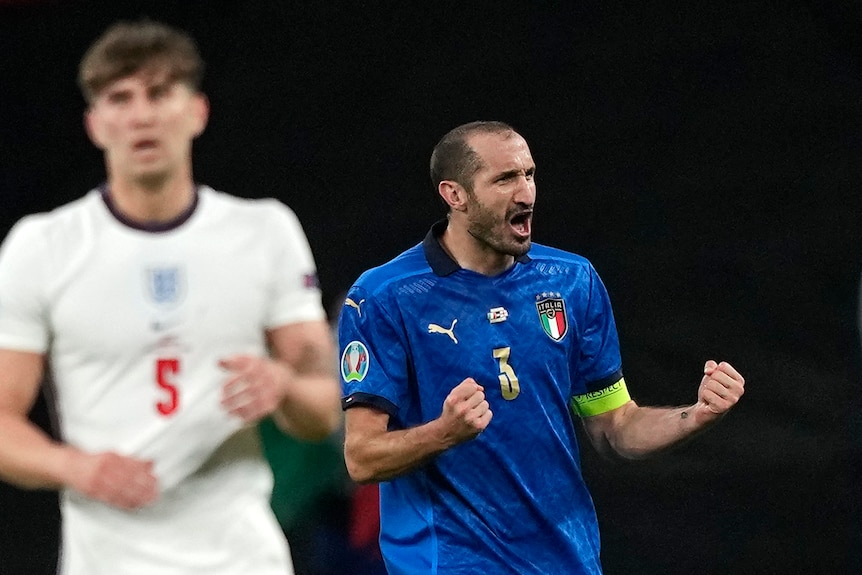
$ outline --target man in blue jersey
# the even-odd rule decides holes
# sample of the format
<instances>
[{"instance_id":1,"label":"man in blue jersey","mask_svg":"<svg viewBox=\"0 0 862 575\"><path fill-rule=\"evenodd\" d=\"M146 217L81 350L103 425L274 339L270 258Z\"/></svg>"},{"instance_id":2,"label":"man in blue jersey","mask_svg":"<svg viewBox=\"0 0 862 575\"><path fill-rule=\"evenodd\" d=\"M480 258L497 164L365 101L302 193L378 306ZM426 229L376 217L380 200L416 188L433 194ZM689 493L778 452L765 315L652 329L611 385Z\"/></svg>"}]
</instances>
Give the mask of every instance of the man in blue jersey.
<instances>
[{"instance_id":1,"label":"man in blue jersey","mask_svg":"<svg viewBox=\"0 0 862 575\"><path fill-rule=\"evenodd\" d=\"M508 125L498 122L475 122L455 128L439 141L431 157L431 179L449 209L447 219L434 225L422 242L384 265L365 272L348 292L339 327L346 422L345 456L350 475L359 482L380 482L381 548L391 575L492 573L496 575L601 574L598 526L592 501L582 477L572 413L579 416L593 445L601 452L637 459L671 446L719 420L743 396L744 379L730 364L707 361L694 405L675 408L643 408L630 399L622 373L618 338L607 292L592 265L582 257L531 242L531 222L536 195L535 166L526 141Z\"/></svg>"}]
</instances>

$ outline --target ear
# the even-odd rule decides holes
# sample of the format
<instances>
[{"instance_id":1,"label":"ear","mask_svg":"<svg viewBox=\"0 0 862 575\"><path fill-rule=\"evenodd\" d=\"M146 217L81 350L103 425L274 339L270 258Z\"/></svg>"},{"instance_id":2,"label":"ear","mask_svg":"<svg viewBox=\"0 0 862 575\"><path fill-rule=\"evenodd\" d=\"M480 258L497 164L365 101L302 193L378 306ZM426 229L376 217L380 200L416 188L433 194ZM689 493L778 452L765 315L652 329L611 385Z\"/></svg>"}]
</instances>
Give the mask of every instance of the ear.
<instances>
[{"instance_id":1,"label":"ear","mask_svg":"<svg viewBox=\"0 0 862 575\"><path fill-rule=\"evenodd\" d=\"M438 191L444 202L448 205L451 210L458 211L466 211L466 200L467 194L465 188L455 181L447 180L442 180L438 186Z\"/></svg>"},{"instance_id":2,"label":"ear","mask_svg":"<svg viewBox=\"0 0 862 575\"><path fill-rule=\"evenodd\" d=\"M98 122L98 119L93 111L92 107L89 107L85 110L83 119L86 132L92 143L98 148L104 150L104 146L102 142L100 126Z\"/></svg>"},{"instance_id":3,"label":"ear","mask_svg":"<svg viewBox=\"0 0 862 575\"><path fill-rule=\"evenodd\" d=\"M193 107L193 133L195 138L201 135L207 126L209 116L210 106L208 98L203 93L199 93L194 96Z\"/></svg>"}]
</instances>

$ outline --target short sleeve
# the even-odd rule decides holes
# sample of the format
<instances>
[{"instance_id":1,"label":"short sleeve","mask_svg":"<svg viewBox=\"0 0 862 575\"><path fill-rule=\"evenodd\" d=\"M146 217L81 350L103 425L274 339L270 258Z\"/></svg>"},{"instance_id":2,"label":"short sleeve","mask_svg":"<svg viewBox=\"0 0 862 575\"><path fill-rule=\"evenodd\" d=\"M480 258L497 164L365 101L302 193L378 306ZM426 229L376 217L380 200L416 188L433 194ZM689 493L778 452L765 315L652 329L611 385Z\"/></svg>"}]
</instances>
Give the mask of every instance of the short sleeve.
<instances>
[{"instance_id":1,"label":"short sleeve","mask_svg":"<svg viewBox=\"0 0 862 575\"><path fill-rule=\"evenodd\" d=\"M586 302L579 361L579 379L585 384L587 391L596 391L611 385L622 377L618 336L610 300L605 287L595 269L590 264L589 271L588 300Z\"/></svg>"},{"instance_id":2,"label":"short sleeve","mask_svg":"<svg viewBox=\"0 0 862 575\"><path fill-rule=\"evenodd\" d=\"M326 315L323 307L316 267L309 242L295 213L282 203L275 200L268 200L263 205L270 210L266 241L269 242L274 253L271 307L268 314L267 327L273 328L292 323L325 319Z\"/></svg>"},{"instance_id":3,"label":"short sleeve","mask_svg":"<svg viewBox=\"0 0 862 575\"><path fill-rule=\"evenodd\" d=\"M48 283L47 268L51 265L45 235L41 233L36 216L28 216L17 223L10 231L0 247L0 348L43 353L47 351L50 337L47 297Z\"/></svg>"},{"instance_id":4,"label":"short sleeve","mask_svg":"<svg viewBox=\"0 0 862 575\"><path fill-rule=\"evenodd\" d=\"M348 293L339 318L338 338L340 352L340 373L344 393L343 406L346 410L354 405L371 405L385 411L397 421L408 405L408 379L409 367L406 337L391 313L396 307L387 305L379 298L371 297L364 288L354 286Z\"/></svg>"}]
</instances>

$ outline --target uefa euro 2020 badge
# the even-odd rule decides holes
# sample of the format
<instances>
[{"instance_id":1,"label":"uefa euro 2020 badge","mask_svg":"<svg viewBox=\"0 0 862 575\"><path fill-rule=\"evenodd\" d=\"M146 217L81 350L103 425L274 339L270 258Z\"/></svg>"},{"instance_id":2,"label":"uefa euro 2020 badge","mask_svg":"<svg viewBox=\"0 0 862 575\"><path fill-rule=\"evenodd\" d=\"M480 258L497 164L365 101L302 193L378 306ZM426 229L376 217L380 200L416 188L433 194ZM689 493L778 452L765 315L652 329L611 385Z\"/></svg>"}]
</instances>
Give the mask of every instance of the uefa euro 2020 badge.
<instances>
[{"instance_id":1,"label":"uefa euro 2020 badge","mask_svg":"<svg viewBox=\"0 0 862 575\"><path fill-rule=\"evenodd\" d=\"M348 343L344 349L341 358L341 373L342 377L345 382L362 381L368 373L369 365L369 355L367 347L361 342L355 340Z\"/></svg>"}]
</instances>

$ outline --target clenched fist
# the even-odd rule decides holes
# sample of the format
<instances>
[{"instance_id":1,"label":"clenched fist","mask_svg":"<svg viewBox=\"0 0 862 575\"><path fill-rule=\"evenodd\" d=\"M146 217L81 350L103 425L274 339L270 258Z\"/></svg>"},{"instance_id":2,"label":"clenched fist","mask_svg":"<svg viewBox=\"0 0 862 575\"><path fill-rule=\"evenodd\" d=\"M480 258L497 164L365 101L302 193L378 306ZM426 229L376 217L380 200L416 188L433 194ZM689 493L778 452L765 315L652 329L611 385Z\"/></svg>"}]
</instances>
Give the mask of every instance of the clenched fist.
<instances>
[{"instance_id":1,"label":"clenched fist","mask_svg":"<svg viewBox=\"0 0 862 575\"><path fill-rule=\"evenodd\" d=\"M493 415L488 402L485 397L484 388L472 378L466 378L452 390L444 401L441 415L439 419L453 445L476 438L487 427L491 420Z\"/></svg>"},{"instance_id":2,"label":"clenched fist","mask_svg":"<svg viewBox=\"0 0 862 575\"><path fill-rule=\"evenodd\" d=\"M731 409L739 400L744 392L744 378L727 362L717 363L709 359L704 366L704 374L698 390L698 402L696 408L707 411L716 415L722 415Z\"/></svg>"}]
</instances>

